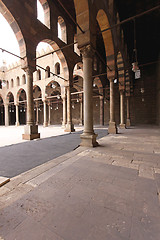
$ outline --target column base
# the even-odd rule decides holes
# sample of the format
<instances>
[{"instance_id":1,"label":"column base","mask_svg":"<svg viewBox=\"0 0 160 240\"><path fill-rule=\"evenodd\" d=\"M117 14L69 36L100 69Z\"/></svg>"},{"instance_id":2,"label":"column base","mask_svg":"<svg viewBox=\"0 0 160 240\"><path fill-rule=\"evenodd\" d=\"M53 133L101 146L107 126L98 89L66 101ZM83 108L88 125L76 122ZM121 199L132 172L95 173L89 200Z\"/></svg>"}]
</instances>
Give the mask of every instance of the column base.
<instances>
[{"instance_id":1,"label":"column base","mask_svg":"<svg viewBox=\"0 0 160 240\"><path fill-rule=\"evenodd\" d=\"M46 122L47 123L43 123L43 127L48 127L48 123Z\"/></svg>"},{"instance_id":2,"label":"column base","mask_svg":"<svg viewBox=\"0 0 160 240\"><path fill-rule=\"evenodd\" d=\"M61 128L64 129L66 128L66 124L64 123L63 122Z\"/></svg>"},{"instance_id":3,"label":"column base","mask_svg":"<svg viewBox=\"0 0 160 240\"><path fill-rule=\"evenodd\" d=\"M15 126L20 126L20 124L21 123L17 122L16 121Z\"/></svg>"},{"instance_id":4,"label":"column base","mask_svg":"<svg viewBox=\"0 0 160 240\"><path fill-rule=\"evenodd\" d=\"M40 138L40 133L38 133L38 126L36 125L25 125L24 128L24 134L22 134L22 139L27 140L31 140L35 139Z\"/></svg>"},{"instance_id":5,"label":"column base","mask_svg":"<svg viewBox=\"0 0 160 240\"><path fill-rule=\"evenodd\" d=\"M118 132L117 127L115 122L109 122L108 133L111 134L117 134Z\"/></svg>"},{"instance_id":6,"label":"column base","mask_svg":"<svg viewBox=\"0 0 160 240\"><path fill-rule=\"evenodd\" d=\"M130 119L127 119L126 122L126 127L130 127L131 125Z\"/></svg>"},{"instance_id":7,"label":"column base","mask_svg":"<svg viewBox=\"0 0 160 240\"><path fill-rule=\"evenodd\" d=\"M98 135L99 134L93 134L95 133L91 134L88 134L84 133L80 135L81 141L80 146L87 147L95 147L99 145L97 141L96 140L96 139Z\"/></svg>"},{"instance_id":8,"label":"column base","mask_svg":"<svg viewBox=\"0 0 160 240\"><path fill-rule=\"evenodd\" d=\"M67 123L65 127L65 130L63 131L68 132L74 132L75 131L74 126L73 124L69 123L70 124Z\"/></svg>"},{"instance_id":9,"label":"column base","mask_svg":"<svg viewBox=\"0 0 160 240\"><path fill-rule=\"evenodd\" d=\"M121 129L125 129L126 127L126 125L124 124L119 124L119 128Z\"/></svg>"}]
</instances>

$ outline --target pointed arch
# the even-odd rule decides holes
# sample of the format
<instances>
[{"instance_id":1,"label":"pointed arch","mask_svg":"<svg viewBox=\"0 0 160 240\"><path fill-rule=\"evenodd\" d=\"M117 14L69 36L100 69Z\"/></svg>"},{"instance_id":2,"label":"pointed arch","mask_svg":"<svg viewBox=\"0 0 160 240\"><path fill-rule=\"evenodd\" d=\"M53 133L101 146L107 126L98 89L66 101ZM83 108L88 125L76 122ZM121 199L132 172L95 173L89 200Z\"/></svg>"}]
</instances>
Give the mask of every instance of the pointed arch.
<instances>
[{"instance_id":1,"label":"pointed arch","mask_svg":"<svg viewBox=\"0 0 160 240\"><path fill-rule=\"evenodd\" d=\"M55 72L58 76L59 75L61 71L59 70L61 70L60 67L60 63L58 61L55 65Z\"/></svg>"},{"instance_id":2,"label":"pointed arch","mask_svg":"<svg viewBox=\"0 0 160 240\"><path fill-rule=\"evenodd\" d=\"M80 0L74 0L74 2L76 13L76 19L77 23L81 26L82 30L85 31L89 29L89 7L88 0L84 0L78 1ZM77 29L77 33L81 33L81 32L78 27Z\"/></svg>"},{"instance_id":3,"label":"pointed arch","mask_svg":"<svg viewBox=\"0 0 160 240\"><path fill-rule=\"evenodd\" d=\"M118 72L119 86L119 90L124 90L125 88L125 77L124 64L121 52L119 51L117 55L117 64Z\"/></svg>"},{"instance_id":4,"label":"pointed arch","mask_svg":"<svg viewBox=\"0 0 160 240\"><path fill-rule=\"evenodd\" d=\"M67 32L66 25L64 20L60 15L58 18L58 24L57 22L58 27L57 25L58 29L58 38L62 40L63 42L67 44Z\"/></svg>"},{"instance_id":5,"label":"pointed arch","mask_svg":"<svg viewBox=\"0 0 160 240\"><path fill-rule=\"evenodd\" d=\"M2 1L0 1L0 12L7 21L14 33L18 42L19 47L20 51L20 55L21 57L25 57L26 55L26 46L23 35L19 26L14 18L10 12Z\"/></svg>"},{"instance_id":6,"label":"pointed arch","mask_svg":"<svg viewBox=\"0 0 160 240\"><path fill-rule=\"evenodd\" d=\"M50 27L50 8L47 0L38 0L42 6L44 13L44 25L46 25L49 29Z\"/></svg>"},{"instance_id":7,"label":"pointed arch","mask_svg":"<svg viewBox=\"0 0 160 240\"><path fill-rule=\"evenodd\" d=\"M45 39L43 40L42 41L42 42L46 42L47 43L51 46L53 50L55 50L57 55L60 61L62 67L60 68L62 69L61 73L61 75L62 73L64 78L69 80L69 71L67 62L65 56L62 51L56 51L56 50L60 49L59 48L58 44L54 41L49 39Z\"/></svg>"},{"instance_id":8,"label":"pointed arch","mask_svg":"<svg viewBox=\"0 0 160 240\"><path fill-rule=\"evenodd\" d=\"M111 30L109 30L102 33L102 34L105 47L106 54L107 64L110 70L108 72L107 77L115 77L115 60L114 49L114 45L113 41L112 34ZM100 9L97 14L97 19L99 26L101 30L101 31L105 29L110 27L109 21L107 16L104 10Z\"/></svg>"},{"instance_id":9,"label":"pointed arch","mask_svg":"<svg viewBox=\"0 0 160 240\"><path fill-rule=\"evenodd\" d=\"M49 78L50 76L50 68L51 67L47 66L45 72L45 78Z\"/></svg>"}]
</instances>

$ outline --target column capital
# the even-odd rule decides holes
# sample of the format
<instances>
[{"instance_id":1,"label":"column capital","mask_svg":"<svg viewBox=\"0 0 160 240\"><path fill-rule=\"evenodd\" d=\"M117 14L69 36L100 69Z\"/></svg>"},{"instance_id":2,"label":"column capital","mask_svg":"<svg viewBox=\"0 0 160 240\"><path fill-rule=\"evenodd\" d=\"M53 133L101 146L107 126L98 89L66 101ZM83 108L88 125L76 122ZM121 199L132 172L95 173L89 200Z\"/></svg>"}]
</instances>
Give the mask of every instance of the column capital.
<instances>
[{"instance_id":1,"label":"column capital","mask_svg":"<svg viewBox=\"0 0 160 240\"><path fill-rule=\"evenodd\" d=\"M36 70L32 67L29 66L23 69L26 73L30 75L34 73L33 72Z\"/></svg>"},{"instance_id":2,"label":"column capital","mask_svg":"<svg viewBox=\"0 0 160 240\"><path fill-rule=\"evenodd\" d=\"M49 107L51 104L51 100L49 100L51 99L47 100L48 104Z\"/></svg>"},{"instance_id":3,"label":"column capital","mask_svg":"<svg viewBox=\"0 0 160 240\"><path fill-rule=\"evenodd\" d=\"M114 77L109 77L109 79L107 75L107 77L110 83L113 83L114 81Z\"/></svg>"},{"instance_id":4,"label":"column capital","mask_svg":"<svg viewBox=\"0 0 160 240\"><path fill-rule=\"evenodd\" d=\"M103 100L104 98L104 96L100 96L102 95L99 96L100 100Z\"/></svg>"},{"instance_id":5,"label":"column capital","mask_svg":"<svg viewBox=\"0 0 160 240\"><path fill-rule=\"evenodd\" d=\"M124 94L125 90L124 92L124 89L121 89L119 90L120 94Z\"/></svg>"},{"instance_id":6,"label":"column capital","mask_svg":"<svg viewBox=\"0 0 160 240\"><path fill-rule=\"evenodd\" d=\"M16 105L14 106L19 106L19 103L17 102L13 103Z\"/></svg>"},{"instance_id":7,"label":"column capital","mask_svg":"<svg viewBox=\"0 0 160 240\"><path fill-rule=\"evenodd\" d=\"M82 54L83 58L92 58L94 54L94 50L90 44L88 45L87 45L81 48L80 51Z\"/></svg>"}]
</instances>

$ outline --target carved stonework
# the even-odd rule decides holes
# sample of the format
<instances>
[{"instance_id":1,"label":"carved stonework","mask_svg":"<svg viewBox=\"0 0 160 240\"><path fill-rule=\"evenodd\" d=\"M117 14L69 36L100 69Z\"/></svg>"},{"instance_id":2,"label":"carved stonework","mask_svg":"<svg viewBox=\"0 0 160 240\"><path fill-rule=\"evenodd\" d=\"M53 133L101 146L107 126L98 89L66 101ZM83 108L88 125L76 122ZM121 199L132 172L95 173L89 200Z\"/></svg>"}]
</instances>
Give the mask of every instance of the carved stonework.
<instances>
[{"instance_id":1,"label":"carved stonework","mask_svg":"<svg viewBox=\"0 0 160 240\"><path fill-rule=\"evenodd\" d=\"M83 47L80 49L81 55L82 53L83 58L92 58L94 55L94 51L91 45L87 45Z\"/></svg>"}]
</instances>

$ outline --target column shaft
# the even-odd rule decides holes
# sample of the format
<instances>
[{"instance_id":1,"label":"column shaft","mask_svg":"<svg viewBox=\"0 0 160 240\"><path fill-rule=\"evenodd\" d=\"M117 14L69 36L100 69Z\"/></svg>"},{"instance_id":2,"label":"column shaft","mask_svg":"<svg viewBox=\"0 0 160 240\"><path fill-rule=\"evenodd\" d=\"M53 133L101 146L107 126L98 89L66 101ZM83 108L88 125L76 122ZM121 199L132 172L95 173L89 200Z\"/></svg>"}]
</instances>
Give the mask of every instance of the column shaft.
<instances>
[{"instance_id":1,"label":"column shaft","mask_svg":"<svg viewBox=\"0 0 160 240\"><path fill-rule=\"evenodd\" d=\"M110 118L108 130L108 133L112 134L116 134L117 133L117 129L115 121L115 113L114 98L114 79L110 79Z\"/></svg>"},{"instance_id":2,"label":"column shaft","mask_svg":"<svg viewBox=\"0 0 160 240\"><path fill-rule=\"evenodd\" d=\"M40 134L38 132L38 127L34 122L34 111L33 106L34 108L33 97L33 71L32 69L28 67L26 70L27 80L27 124L24 128L24 134L22 135L23 139L28 140L32 140L38 138L40 138Z\"/></svg>"},{"instance_id":3,"label":"column shaft","mask_svg":"<svg viewBox=\"0 0 160 240\"><path fill-rule=\"evenodd\" d=\"M33 101L33 73L32 71L28 69L26 72L27 78L27 125L34 125L34 117L33 104L34 106Z\"/></svg>"},{"instance_id":4,"label":"column shaft","mask_svg":"<svg viewBox=\"0 0 160 240\"><path fill-rule=\"evenodd\" d=\"M9 126L9 117L8 104L5 104L5 126Z\"/></svg>"},{"instance_id":5,"label":"column shaft","mask_svg":"<svg viewBox=\"0 0 160 240\"><path fill-rule=\"evenodd\" d=\"M38 125L39 121L39 115L38 102L36 102L36 125Z\"/></svg>"},{"instance_id":6,"label":"column shaft","mask_svg":"<svg viewBox=\"0 0 160 240\"><path fill-rule=\"evenodd\" d=\"M19 120L19 106L20 105L16 104L16 126L19 126L20 125Z\"/></svg>"},{"instance_id":7,"label":"column shaft","mask_svg":"<svg viewBox=\"0 0 160 240\"><path fill-rule=\"evenodd\" d=\"M67 86L67 122L65 130L67 132L71 132L75 131L74 127L72 123L72 115L71 100L71 87L69 86Z\"/></svg>"},{"instance_id":8,"label":"column shaft","mask_svg":"<svg viewBox=\"0 0 160 240\"><path fill-rule=\"evenodd\" d=\"M115 112L114 105L114 84L113 80L110 80L110 122L115 122L115 113L114 110Z\"/></svg>"},{"instance_id":9,"label":"column shaft","mask_svg":"<svg viewBox=\"0 0 160 240\"><path fill-rule=\"evenodd\" d=\"M63 117L62 128L65 128L66 124L66 112L67 114L66 109L66 96L65 96L61 99L63 99Z\"/></svg>"},{"instance_id":10,"label":"column shaft","mask_svg":"<svg viewBox=\"0 0 160 240\"><path fill-rule=\"evenodd\" d=\"M84 96L83 94L84 118L84 130L82 135L81 136L81 146L86 146L90 147L97 146L98 144L96 140L97 135L94 133L93 126L93 90L92 71L92 59L93 53L90 45L88 45L82 50L83 62L83 74L84 72L83 86Z\"/></svg>"},{"instance_id":11,"label":"column shaft","mask_svg":"<svg viewBox=\"0 0 160 240\"><path fill-rule=\"evenodd\" d=\"M120 128L125 128L124 117L124 91L120 91Z\"/></svg>"},{"instance_id":12,"label":"column shaft","mask_svg":"<svg viewBox=\"0 0 160 240\"><path fill-rule=\"evenodd\" d=\"M47 119L47 102L45 99L43 102L43 109L44 117L44 121L43 126L46 127L48 126Z\"/></svg>"},{"instance_id":13,"label":"column shaft","mask_svg":"<svg viewBox=\"0 0 160 240\"><path fill-rule=\"evenodd\" d=\"M80 105L80 121L79 125L81 125L81 127L84 123L83 118L83 95L82 95L79 101Z\"/></svg>"},{"instance_id":14,"label":"column shaft","mask_svg":"<svg viewBox=\"0 0 160 240\"><path fill-rule=\"evenodd\" d=\"M100 96L100 125L102 125L103 127L104 123L104 97L102 96Z\"/></svg>"},{"instance_id":15,"label":"column shaft","mask_svg":"<svg viewBox=\"0 0 160 240\"><path fill-rule=\"evenodd\" d=\"M48 125L51 125L51 103L49 101L48 108Z\"/></svg>"},{"instance_id":16,"label":"column shaft","mask_svg":"<svg viewBox=\"0 0 160 240\"><path fill-rule=\"evenodd\" d=\"M126 126L129 127L131 125L130 120L130 104L129 97L127 97L127 103L126 101L127 105L127 115Z\"/></svg>"}]
</instances>

